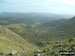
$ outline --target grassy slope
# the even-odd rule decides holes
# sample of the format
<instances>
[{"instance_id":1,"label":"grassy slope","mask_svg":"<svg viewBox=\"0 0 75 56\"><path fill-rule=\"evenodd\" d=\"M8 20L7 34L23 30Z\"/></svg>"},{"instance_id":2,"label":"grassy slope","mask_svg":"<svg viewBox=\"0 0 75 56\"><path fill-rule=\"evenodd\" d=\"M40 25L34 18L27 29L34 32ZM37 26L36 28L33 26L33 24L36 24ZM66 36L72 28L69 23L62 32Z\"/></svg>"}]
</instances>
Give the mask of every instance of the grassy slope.
<instances>
[{"instance_id":1,"label":"grassy slope","mask_svg":"<svg viewBox=\"0 0 75 56\"><path fill-rule=\"evenodd\" d=\"M11 24L7 26L8 28L21 36L30 43L31 43L34 44L32 43L39 45L42 43L46 43L50 42L48 43L52 42L56 41L54 42L59 41L66 39L74 38L75 34L74 35L75 31L74 28L75 30L75 26L73 26L74 24L75 23L71 24L72 26L71 28L70 25L69 25L65 27L64 26L57 28L59 27L48 27L44 28L36 27L37 26L33 27L29 27L24 24ZM17 26L17 27L16 28L16 26ZM41 43L40 44L40 42L41 42Z\"/></svg>"},{"instance_id":2,"label":"grassy slope","mask_svg":"<svg viewBox=\"0 0 75 56\"><path fill-rule=\"evenodd\" d=\"M49 40L49 36L46 40L46 36L48 36L44 34L48 33L48 29L45 29L37 27L34 25L33 24L30 28L30 26L26 26L25 24L12 24L5 26L8 27L8 28L21 36L30 43L35 44L39 44L40 41L44 41ZM17 26L17 27L16 28L16 26Z\"/></svg>"},{"instance_id":3,"label":"grassy slope","mask_svg":"<svg viewBox=\"0 0 75 56\"><path fill-rule=\"evenodd\" d=\"M52 23L52 27L51 25L48 27L44 27L40 26L42 27L38 27L34 25L33 24L30 28L30 26L26 26L25 24L11 24L7 26L8 28L21 36L30 43L33 44L37 44L38 46L42 46L50 43L53 42L59 41L72 38L75 38L75 18L70 18L72 19L63 20L59 20L55 22L54 23L53 21L54 25ZM48 25L50 24L49 22ZM56 24L56 25L55 26L55 24ZM17 26L17 27L16 28L16 26Z\"/></svg>"},{"instance_id":4,"label":"grassy slope","mask_svg":"<svg viewBox=\"0 0 75 56\"><path fill-rule=\"evenodd\" d=\"M47 56L60 56L59 51L63 50L64 51L75 51L75 38L74 38L60 42L56 42L54 43L41 48L40 50L42 51L47 50L49 51L47 52L40 53L42 54L40 55ZM63 49L60 49L60 45L62 48ZM57 55L56 53L57 51Z\"/></svg>"},{"instance_id":5,"label":"grassy slope","mask_svg":"<svg viewBox=\"0 0 75 56\"><path fill-rule=\"evenodd\" d=\"M0 26L0 52L6 53L4 54L11 52L9 51L15 50L19 52L19 53L23 53L27 54L35 50L35 47L34 47L25 40L20 36L15 33L11 31L7 28L2 26Z\"/></svg>"}]
</instances>

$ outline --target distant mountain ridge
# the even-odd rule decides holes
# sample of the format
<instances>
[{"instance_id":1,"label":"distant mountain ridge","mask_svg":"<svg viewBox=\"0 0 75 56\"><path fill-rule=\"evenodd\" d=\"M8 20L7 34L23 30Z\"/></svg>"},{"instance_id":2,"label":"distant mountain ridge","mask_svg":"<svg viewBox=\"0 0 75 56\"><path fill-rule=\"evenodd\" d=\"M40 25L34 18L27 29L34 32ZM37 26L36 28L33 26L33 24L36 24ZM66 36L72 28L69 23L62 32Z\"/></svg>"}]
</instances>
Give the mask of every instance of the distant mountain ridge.
<instances>
[{"instance_id":1,"label":"distant mountain ridge","mask_svg":"<svg viewBox=\"0 0 75 56\"><path fill-rule=\"evenodd\" d=\"M4 13L0 13L0 20L5 20L0 23L3 24L3 23L7 25L7 24L11 24L22 23L29 24L27 25L33 24L40 25L38 24L43 24L49 22L53 20L61 19L62 18L66 18L70 16L58 15L54 14L42 13L24 13L10 12L2 12Z\"/></svg>"}]
</instances>

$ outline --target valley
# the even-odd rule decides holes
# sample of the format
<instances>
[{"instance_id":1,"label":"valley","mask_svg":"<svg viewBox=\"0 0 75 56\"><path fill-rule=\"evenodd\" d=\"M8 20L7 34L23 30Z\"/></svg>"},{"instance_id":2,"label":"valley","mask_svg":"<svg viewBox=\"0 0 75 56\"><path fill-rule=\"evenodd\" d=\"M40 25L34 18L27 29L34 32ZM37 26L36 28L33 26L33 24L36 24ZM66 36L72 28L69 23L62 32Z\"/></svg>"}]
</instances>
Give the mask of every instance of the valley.
<instances>
[{"instance_id":1,"label":"valley","mask_svg":"<svg viewBox=\"0 0 75 56\"><path fill-rule=\"evenodd\" d=\"M68 20L65 16L64 19L61 16L57 17L56 15L52 17L50 16L46 16L41 14L33 13L29 14L28 12L28 14L14 13L3 13L5 14L0 14L0 53L4 53L2 54L9 56L7 55L12 56L8 54L10 53L10 52L14 50L14 52L17 51L17 53L13 56L37 56L38 50L40 50L40 52L41 56L60 56L60 54L58 52L56 55L56 51L57 52L61 51L60 47L62 47L64 51L75 51L75 43L74 45L75 39L75 17L68 18Z\"/></svg>"}]
</instances>

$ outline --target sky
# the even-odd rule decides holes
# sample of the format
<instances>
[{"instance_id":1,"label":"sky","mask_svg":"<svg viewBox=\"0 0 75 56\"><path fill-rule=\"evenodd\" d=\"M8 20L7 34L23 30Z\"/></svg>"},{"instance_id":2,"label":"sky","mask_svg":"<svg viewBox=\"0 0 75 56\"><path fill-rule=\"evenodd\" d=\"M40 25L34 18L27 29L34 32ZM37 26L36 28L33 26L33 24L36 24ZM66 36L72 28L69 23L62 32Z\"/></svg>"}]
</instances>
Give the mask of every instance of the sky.
<instances>
[{"instance_id":1,"label":"sky","mask_svg":"<svg viewBox=\"0 0 75 56\"><path fill-rule=\"evenodd\" d=\"M0 0L0 12L32 12L45 13L49 13L62 14L73 14L74 16L75 12L75 0Z\"/></svg>"}]
</instances>

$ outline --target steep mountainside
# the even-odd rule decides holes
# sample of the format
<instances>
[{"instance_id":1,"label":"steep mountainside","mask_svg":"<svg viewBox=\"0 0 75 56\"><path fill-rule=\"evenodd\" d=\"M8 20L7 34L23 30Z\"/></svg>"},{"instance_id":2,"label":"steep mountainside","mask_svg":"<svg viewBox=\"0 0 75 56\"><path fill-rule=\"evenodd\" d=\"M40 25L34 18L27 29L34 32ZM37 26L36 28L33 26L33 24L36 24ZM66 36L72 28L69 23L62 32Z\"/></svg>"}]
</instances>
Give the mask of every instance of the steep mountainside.
<instances>
[{"instance_id":1,"label":"steep mountainside","mask_svg":"<svg viewBox=\"0 0 75 56\"><path fill-rule=\"evenodd\" d=\"M0 26L0 53L7 54L13 50L17 51L19 53L23 54L24 53L26 55L30 55L31 52L37 49L35 49L36 47L34 45L34 47L20 36L7 28L3 26Z\"/></svg>"},{"instance_id":2,"label":"steep mountainside","mask_svg":"<svg viewBox=\"0 0 75 56\"><path fill-rule=\"evenodd\" d=\"M54 21L48 22L40 26L47 27L57 27L66 26L64 27L72 26L75 24L75 17L69 19L65 19L55 20ZM71 27L69 27L69 28L70 28Z\"/></svg>"}]
</instances>

